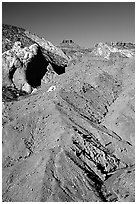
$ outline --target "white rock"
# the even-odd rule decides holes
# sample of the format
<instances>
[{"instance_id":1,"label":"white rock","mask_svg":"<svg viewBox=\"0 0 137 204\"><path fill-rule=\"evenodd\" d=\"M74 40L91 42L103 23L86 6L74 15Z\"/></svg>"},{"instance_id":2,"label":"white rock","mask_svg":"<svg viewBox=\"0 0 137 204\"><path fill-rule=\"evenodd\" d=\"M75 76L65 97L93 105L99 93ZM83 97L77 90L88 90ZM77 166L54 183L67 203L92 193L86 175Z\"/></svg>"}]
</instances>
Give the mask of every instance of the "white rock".
<instances>
[{"instance_id":1,"label":"white rock","mask_svg":"<svg viewBox=\"0 0 137 204\"><path fill-rule=\"evenodd\" d=\"M22 91L24 91L28 93L31 93L32 90L30 85L27 83L25 83L22 87Z\"/></svg>"},{"instance_id":2,"label":"white rock","mask_svg":"<svg viewBox=\"0 0 137 204\"><path fill-rule=\"evenodd\" d=\"M56 89L56 87L55 86L51 86L48 90L47 92L55 91Z\"/></svg>"},{"instance_id":3,"label":"white rock","mask_svg":"<svg viewBox=\"0 0 137 204\"><path fill-rule=\"evenodd\" d=\"M37 88L34 88L32 92L30 93L33 94L37 92Z\"/></svg>"},{"instance_id":4,"label":"white rock","mask_svg":"<svg viewBox=\"0 0 137 204\"><path fill-rule=\"evenodd\" d=\"M24 60L26 60L28 58L29 54L29 52L26 52L24 56Z\"/></svg>"}]
</instances>

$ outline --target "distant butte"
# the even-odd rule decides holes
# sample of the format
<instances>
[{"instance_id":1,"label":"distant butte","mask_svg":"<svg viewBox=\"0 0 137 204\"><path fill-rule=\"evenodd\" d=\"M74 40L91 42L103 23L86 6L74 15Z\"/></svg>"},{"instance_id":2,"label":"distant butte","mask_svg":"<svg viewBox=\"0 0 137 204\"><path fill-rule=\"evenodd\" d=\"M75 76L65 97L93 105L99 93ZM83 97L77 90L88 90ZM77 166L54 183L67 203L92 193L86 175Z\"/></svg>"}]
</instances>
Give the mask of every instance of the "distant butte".
<instances>
[{"instance_id":1,"label":"distant butte","mask_svg":"<svg viewBox=\"0 0 137 204\"><path fill-rule=\"evenodd\" d=\"M63 40L60 44L59 46L62 47L70 48L71 46L72 50L74 48L78 49L79 47L79 49L82 48L71 39L69 40L65 39L67 40Z\"/></svg>"}]
</instances>

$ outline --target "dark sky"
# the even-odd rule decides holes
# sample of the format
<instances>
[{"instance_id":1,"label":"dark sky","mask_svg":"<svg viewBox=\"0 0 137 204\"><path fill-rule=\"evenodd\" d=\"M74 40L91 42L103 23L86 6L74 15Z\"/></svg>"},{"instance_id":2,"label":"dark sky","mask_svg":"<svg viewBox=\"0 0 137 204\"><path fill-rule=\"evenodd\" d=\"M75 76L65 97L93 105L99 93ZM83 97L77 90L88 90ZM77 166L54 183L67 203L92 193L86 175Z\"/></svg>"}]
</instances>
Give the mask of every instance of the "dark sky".
<instances>
[{"instance_id":1,"label":"dark sky","mask_svg":"<svg viewBox=\"0 0 137 204\"><path fill-rule=\"evenodd\" d=\"M16 2L3 2L2 5L2 19L3 23L17 26L25 28L30 31L40 36L45 38L49 41L56 45L60 43L64 39L71 39L78 44L87 47L92 47L96 43L100 42L113 41L134 42L135 34L135 3L121 2L86 2L67 2Z\"/></svg>"}]
</instances>

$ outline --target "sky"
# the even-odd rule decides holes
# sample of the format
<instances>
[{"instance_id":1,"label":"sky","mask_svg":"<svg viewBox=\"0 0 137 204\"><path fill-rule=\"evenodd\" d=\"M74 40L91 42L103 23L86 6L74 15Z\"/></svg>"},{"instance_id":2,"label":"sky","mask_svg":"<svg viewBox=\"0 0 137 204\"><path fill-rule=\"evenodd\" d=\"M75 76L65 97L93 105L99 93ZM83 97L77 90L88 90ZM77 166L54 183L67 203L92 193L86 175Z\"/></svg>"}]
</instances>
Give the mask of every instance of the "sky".
<instances>
[{"instance_id":1,"label":"sky","mask_svg":"<svg viewBox=\"0 0 137 204\"><path fill-rule=\"evenodd\" d=\"M90 48L97 43L102 42L106 42L110 41L114 42L118 41L127 42L135 42L135 2L2 2L2 23L16 26L24 28L29 31L38 35L53 43L54 45L58 45L65 39L72 39L76 43L82 46Z\"/></svg>"}]
</instances>

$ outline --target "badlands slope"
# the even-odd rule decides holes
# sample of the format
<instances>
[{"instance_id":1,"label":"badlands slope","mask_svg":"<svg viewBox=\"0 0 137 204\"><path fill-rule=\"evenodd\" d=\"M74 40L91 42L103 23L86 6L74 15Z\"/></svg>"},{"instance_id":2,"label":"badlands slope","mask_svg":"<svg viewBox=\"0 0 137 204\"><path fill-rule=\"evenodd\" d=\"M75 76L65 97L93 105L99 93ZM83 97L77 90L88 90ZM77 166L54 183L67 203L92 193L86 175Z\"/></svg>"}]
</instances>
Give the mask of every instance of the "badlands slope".
<instances>
[{"instance_id":1,"label":"badlands slope","mask_svg":"<svg viewBox=\"0 0 137 204\"><path fill-rule=\"evenodd\" d=\"M135 201L135 115L135 99L135 62L134 51L135 45L131 43L99 43L92 49L85 49L78 46L72 41L64 41L57 47L44 39L23 29L7 25L3 25L3 54L2 58L3 86L3 111L2 115L3 119L2 152L2 188L3 202L117 202Z\"/></svg>"}]
</instances>

